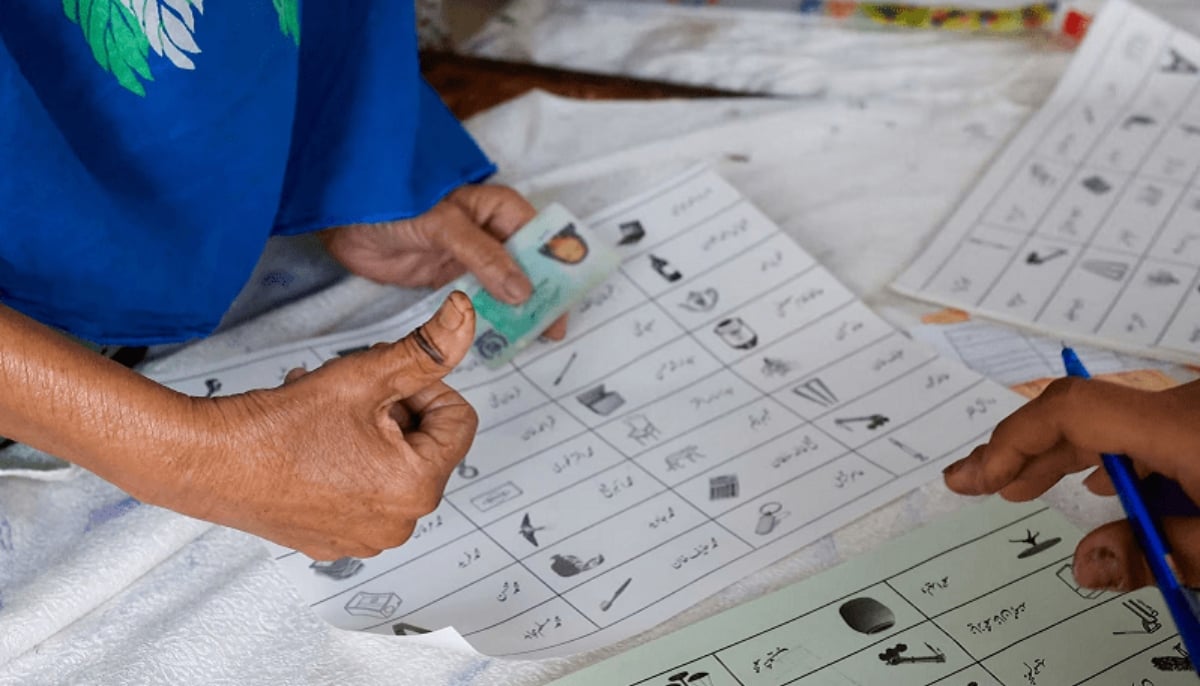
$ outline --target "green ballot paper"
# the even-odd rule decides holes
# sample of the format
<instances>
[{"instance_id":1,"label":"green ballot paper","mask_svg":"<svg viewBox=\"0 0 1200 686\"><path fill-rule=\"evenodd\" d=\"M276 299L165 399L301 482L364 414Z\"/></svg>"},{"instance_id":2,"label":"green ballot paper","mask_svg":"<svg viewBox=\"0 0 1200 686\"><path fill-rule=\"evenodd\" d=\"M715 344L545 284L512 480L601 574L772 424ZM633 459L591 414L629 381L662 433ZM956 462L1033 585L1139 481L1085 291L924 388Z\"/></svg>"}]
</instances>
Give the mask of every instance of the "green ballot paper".
<instances>
[{"instance_id":1,"label":"green ballot paper","mask_svg":"<svg viewBox=\"0 0 1200 686\"><path fill-rule=\"evenodd\" d=\"M470 297L477 315L474 350L487 367L495 369L510 361L552 323L575 305L592 289L608 278L619 267L619 259L614 250L562 206L555 204L548 207L508 239L506 247L534 285L532 295L525 303L515 306L498 301L489 294L475 277L467 275L451 285L451 289L463 291Z\"/></svg>"}]
</instances>

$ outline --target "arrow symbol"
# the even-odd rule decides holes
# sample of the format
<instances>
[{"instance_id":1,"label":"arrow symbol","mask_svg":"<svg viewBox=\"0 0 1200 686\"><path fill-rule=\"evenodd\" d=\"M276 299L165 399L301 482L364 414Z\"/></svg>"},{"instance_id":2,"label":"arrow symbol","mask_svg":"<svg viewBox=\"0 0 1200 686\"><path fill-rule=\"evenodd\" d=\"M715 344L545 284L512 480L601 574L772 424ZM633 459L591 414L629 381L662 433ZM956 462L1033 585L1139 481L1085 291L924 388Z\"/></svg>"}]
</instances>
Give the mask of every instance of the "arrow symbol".
<instances>
[{"instance_id":1,"label":"arrow symbol","mask_svg":"<svg viewBox=\"0 0 1200 686\"><path fill-rule=\"evenodd\" d=\"M1040 265L1066 254L1066 249L1056 248L1043 255L1035 251L1030 252L1026 259L1026 263L1032 265Z\"/></svg>"}]
</instances>

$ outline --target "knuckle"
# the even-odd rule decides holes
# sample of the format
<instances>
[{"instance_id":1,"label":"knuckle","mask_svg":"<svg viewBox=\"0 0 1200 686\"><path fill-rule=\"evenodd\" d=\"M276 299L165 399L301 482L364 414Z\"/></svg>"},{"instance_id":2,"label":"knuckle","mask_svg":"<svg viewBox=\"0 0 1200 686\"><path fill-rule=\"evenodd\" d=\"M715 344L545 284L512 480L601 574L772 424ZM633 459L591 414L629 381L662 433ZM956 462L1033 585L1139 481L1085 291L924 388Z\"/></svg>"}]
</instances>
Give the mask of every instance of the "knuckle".
<instances>
[{"instance_id":1,"label":"knuckle","mask_svg":"<svg viewBox=\"0 0 1200 686\"><path fill-rule=\"evenodd\" d=\"M424 491L416 498L414 504L419 518L432 513L440 506L442 498L441 488Z\"/></svg>"}]
</instances>

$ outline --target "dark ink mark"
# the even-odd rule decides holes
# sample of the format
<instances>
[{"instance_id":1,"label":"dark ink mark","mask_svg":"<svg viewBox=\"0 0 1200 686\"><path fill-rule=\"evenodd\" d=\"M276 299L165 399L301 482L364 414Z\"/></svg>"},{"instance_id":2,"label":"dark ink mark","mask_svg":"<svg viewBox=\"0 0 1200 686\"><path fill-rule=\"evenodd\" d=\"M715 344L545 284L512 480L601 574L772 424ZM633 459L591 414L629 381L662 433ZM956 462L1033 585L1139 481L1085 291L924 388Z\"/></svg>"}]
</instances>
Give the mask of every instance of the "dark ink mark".
<instances>
[{"instance_id":1,"label":"dark ink mark","mask_svg":"<svg viewBox=\"0 0 1200 686\"><path fill-rule=\"evenodd\" d=\"M469 465L465 460L457 465L456 470L457 475L461 478L469 480L478 477L479 473L479 469L471 465Z\"/></svg>"},{"instance_id":2,"label":"dark ink mark","mask_svg":"<svg viewBox=\"0 0 1200 686\"><path fill-rule=\"evenodd\" d=\"M207 391L205 397L210 398L222 389L222 384L220 380L216 378L209 378L204 381Z\"/></svg>"},{"instance_id":3,"label":"dark ink mark","mask_svg":"<svg viewBox=\"0 0 1200 686\"><path fill-rule=\"evenodd\" d=\"M88 521L84 529L85 533L90 531L129 512L141 504L134 497L127 497L121 500L98 507L89 512Z\"/></svg>"},{"instance_id":4,"label":"dark ink mark","mask_svg":"<svg viewBox=\"0 0 1200 686\"><path fill-rule=\"evenodd\" d=\"M1029 546L1021 551L1018 555L1018 559L1025 559L1031 557L1051 548L1061 542L1061 538L1057 537L1050 538L1039 543L1036 539L1040 536L1040 532L1033 532L1027 529L1025 538L1021 539L1010 539L1009 543L1020 543Z\"/></svg>"},{"instance_id":5,"label":"dark ink mark","mask_svg":"<svg viewBox=\"0 0 1200 686\"><path fill-rule=\"evenodd\" d=\"M356 353L365 351L369 349L370 345L361 345L355 347L339 350L335 354L339 357L345 357Z\"/></svg>"},{"instance_id":6,"label":"dark ink mark","mask_svg":"<svg viewBox=\"0 0 1200 686\"><path fill-rule=\"evenodd\" d=\"M869 635L883 632L893 627L895 623L895 616L893 611L888 607L874 598L868 597L860 597L848 601L840 606L839 613L847 625L855 631Z\"/></svg>"}]
</instances>

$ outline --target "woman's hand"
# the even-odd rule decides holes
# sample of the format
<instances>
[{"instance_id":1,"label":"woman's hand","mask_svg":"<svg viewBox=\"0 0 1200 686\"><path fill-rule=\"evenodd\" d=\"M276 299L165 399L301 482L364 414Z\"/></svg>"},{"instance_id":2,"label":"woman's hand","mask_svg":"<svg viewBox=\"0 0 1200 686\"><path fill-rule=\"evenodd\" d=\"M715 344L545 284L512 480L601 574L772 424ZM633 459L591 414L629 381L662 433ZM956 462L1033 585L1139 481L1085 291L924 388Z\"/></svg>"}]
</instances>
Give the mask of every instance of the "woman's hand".
<instances>
[{"instance_id":1,"label":"woman's hand","mask_svg":"<svg viewBox=\"0 0 1200 686\"><path fill-rule=\"evenodd\" d=\"M1156 472L1179 483L1192 501L1200 503L1200 381L1159 392L1142 391L1094 380L1062 379L1050 385L1041 395L998 424L989 442L944 470L948 488L963 495L998 494L1015 502L1035 499L1068 474L1099 466L1101 453L1128 454L1141 474ZM1082 539L1075 552L1074 569L1077 580L1084 586L1125 591L1155 583L1128 523L1122 520L1098 528ZM1174 551L1174 558L1187 583L1200 586L1200 518L1165 519L1164 525ZM1098 495L1115 495L1105 470L1098 468L1083 481L1087 488Z\"/></svg>"},{"instance_id":2,"label":"woman's hand","mask_svg":"<svg viewBox=\"0 0 1200 686\"><path fill-rule=\"evenodd\" d=\"M455 190L426 213L411 219L373 224L355 224L327 230L320 234L328 251L351 272L378 282L410 287L440 287L467 272L473 273L494 297L509 304L519 304L531 297L532 284L503 246L503 242L536 215L536 209L518 193L510 188L491 185L467 185ZM566 334L566 318L561 318L542 335L558 341Z\"/></svg>"},{"instance_id":3,"label":"woman's hand","mask_svg":"<svg viewBox=\"0 0 1200 686\"><path fill-rule=\"evenodd\" d=\"M477 415L464 399L440 380L465 356L474 334L474 314L467 296L454 292L430 322L402 340L329 362L311 373L293 373L282 387L220 398L192 400L208 440L169 462L166 473L142 474L140 482L122 484L136 497L196 517L248 531L321 560L346 556L369 557L407 541L418 519L437 508L452 470L468 452L477 426Z\"/></svg>"}]
</instances>

